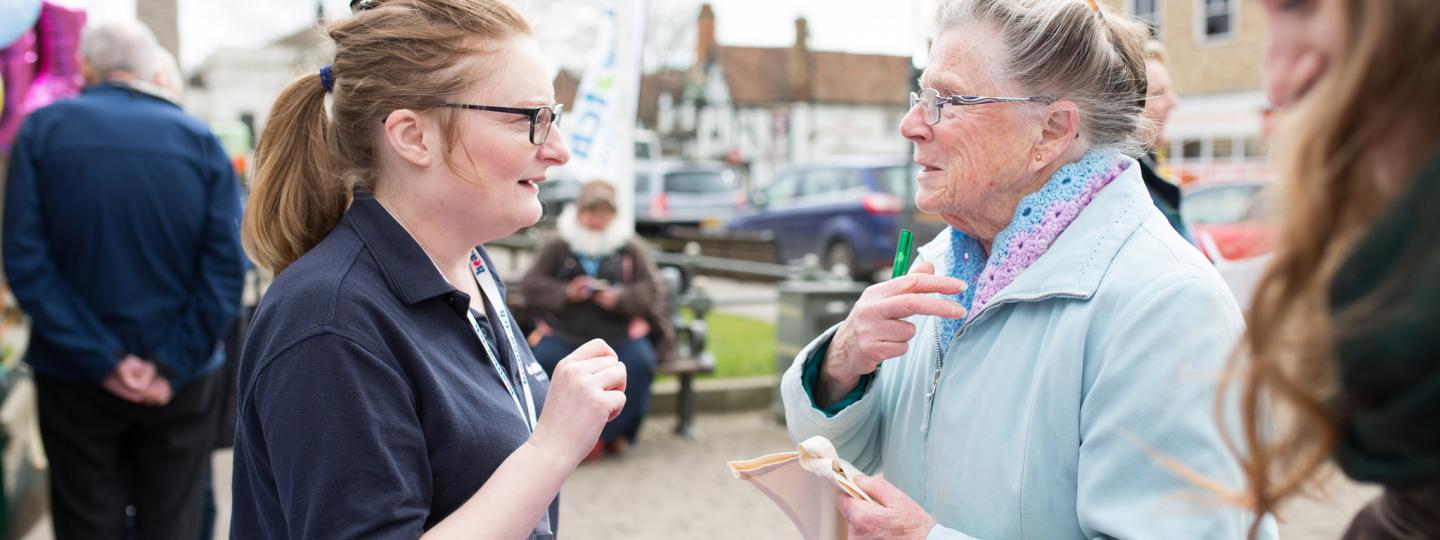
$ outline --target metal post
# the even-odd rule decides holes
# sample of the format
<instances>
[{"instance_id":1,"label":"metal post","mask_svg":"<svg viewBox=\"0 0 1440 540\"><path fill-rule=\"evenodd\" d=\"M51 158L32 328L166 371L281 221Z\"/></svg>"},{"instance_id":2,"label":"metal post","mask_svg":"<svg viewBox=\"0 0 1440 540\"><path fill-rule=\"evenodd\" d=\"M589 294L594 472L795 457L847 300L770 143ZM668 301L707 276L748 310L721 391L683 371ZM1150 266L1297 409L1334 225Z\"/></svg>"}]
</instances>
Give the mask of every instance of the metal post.
<instances>
[{"instance_id":1,"label":"metal post","mask_svg":"<svg viewBox=\"0 0 1440 540\"><path fill-rule=\"evenodd\" d=\"M686 373L679 375L680 383L680 390L677 402L677 413L679 417L675 433L688 440L698 440L700 435L694 424L694 418L696 410L696 405L692 385L693 374Z\"/></svg>"}]
</instances>

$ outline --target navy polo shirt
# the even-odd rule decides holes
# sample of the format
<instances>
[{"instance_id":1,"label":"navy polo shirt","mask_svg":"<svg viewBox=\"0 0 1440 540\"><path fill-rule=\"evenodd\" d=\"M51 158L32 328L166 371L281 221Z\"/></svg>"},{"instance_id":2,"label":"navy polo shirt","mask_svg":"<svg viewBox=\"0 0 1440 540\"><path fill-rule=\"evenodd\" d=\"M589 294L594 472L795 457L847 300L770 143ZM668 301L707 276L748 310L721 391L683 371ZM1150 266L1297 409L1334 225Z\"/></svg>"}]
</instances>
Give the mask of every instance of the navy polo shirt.
<instances>
[{"instance_id":1,"label":"navy polo shirt","mask_svg":"<svg viewBox=\"0 0 1440 540\"><path fill-rule=\"evenodd\" d=\"M418 244L371 195L358 191L351 207L323 241L278 276L258 308L238 369L238 419L234 458L232 535L236 538L417 538L472 497L507 457L529 438L530 432L466 317L470 298L446 282ZM513 332L519 351L512 351L502 333L496 341L515 390L520 393L519 376L528 376L538 408L545 398L548 382L517 329ZM552 525L558 525L558 497L549 508ZM524 367L514 374L511 354L518 354Z\"/></svg>"}]
</instances>

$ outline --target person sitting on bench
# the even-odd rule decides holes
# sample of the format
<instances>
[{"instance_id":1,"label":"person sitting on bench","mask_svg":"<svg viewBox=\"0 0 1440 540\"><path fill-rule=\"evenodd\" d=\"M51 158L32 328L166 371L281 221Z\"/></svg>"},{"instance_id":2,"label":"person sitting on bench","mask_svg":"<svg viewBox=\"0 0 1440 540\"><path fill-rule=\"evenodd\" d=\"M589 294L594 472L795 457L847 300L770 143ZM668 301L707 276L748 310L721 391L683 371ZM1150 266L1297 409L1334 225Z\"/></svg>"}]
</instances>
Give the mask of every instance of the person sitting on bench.
<instances>
[{"instance_id":1,"label":"person sitting on bench","mask_svg":"<svg viewBox=\"0 0 1440 540\"><path fill-rule=\"evenodd\" d=\"M606 426L587 460L599 459L603 449L618 454L635 441L650 399L650 387L657 367L657 354L673 354L673 330L663 310L665 304L659 274L647 247L634 236L633 230L616 222L615 189L605 181L595 179L581 186L573 205L566 208L557 220L558 237L544 242L520 285L526 305L541 319L536 334L531 336L532 349L540 364L548 371L573 350L592 339L603 339L611 345L627 368L626 405L619 416Z\"/></svg>"}]
</instances>

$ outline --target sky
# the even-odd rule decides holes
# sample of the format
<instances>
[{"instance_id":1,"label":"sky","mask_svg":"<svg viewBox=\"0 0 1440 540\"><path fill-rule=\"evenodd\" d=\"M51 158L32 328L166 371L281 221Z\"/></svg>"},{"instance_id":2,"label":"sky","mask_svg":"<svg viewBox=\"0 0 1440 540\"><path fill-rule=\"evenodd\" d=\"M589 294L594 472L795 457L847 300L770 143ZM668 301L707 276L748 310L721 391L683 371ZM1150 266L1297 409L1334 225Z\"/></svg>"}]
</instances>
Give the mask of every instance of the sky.
<instances>
[{"instance_id":1,"label":"sky","mask_svg":"<svg viewBox=\"0 0 1440 540\"><path fill-rule=\"evenodd\" d=\"M717 22L717 39L722 45L783 47L793 42L795 17L808 17L811 49L913 56L922 52L927 13L933 0L712 0ZM178 0L180 8L181 46L180 63L187 70L199 65L209 54L222 47L253 48L307 27L314 22L318 1L331 17L348 15L348 0ZM596 20L590 15L603 0L513 0L531 17L542 45L561 66L584 66L584 52L589 49L587 22ZM650 69L664 65L687 65L694 53L694 21L702 0L649 0L651 25L645 65ZM134 17L136 0L56 0L60 3L88 8L92 21Z\"/></svg>"}]
</instances>

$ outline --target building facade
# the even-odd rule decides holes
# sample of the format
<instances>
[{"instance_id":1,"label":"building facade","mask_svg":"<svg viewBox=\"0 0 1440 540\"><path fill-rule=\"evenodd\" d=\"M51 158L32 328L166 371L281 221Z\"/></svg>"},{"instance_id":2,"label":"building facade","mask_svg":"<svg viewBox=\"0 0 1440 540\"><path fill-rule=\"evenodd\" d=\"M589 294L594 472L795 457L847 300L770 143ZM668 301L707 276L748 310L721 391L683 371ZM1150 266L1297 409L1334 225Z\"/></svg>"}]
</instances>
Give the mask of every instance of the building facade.
<instances>
[{"instance_id":1,"label":"building facade","mask_svg":"<svg viewBox=\"0 0 1440 540\"><path fill-rule=\"evenodd\" d=\"M302 73L313 72L333 57L333 47L321 34L317 28L309 28L258 49L242 49L220 48L193 71L186 97L186 109L210 123L241 121L251 125L257 133L263 128L273 102L283 88Z\"/></svg>"},{"instance_id":2,"label":"building facade","mask_svg":"<svg viewBox=\"0 0 1440 540\"><path fill-rule=\"evenodd\" d=\"M716 43L714 11L706 4L697 19L696 63L677 85L663 81L642 85L641 126L654 130L667 153L691 160L725 160L747 171L751 186L765 185L776 171L790 164L853 156L907 156L911 145L897 134L898 124L905 113L913 73L909 57L810 50L808 43L808 23L803 17L795 21L795 41L789 48L732 47ZM646 118L650 98L655 100L653 122ZM647 96L646 87L656 89Z\"/></svg>"},{"instance_id":3,"label":"building facade","mask_svg":"<svg viewBox=\"0 0 1440 540\"><path fill-rule=\"evenodd\" d=\"M1263 125L1267 102L1263 89L1263 71L1265 40L1265 21L1261 6L1249 0L1104 0L1109 7L1134 16L1150 24L1155 37L1166 46L1173 86L1182 99L1167 124L1168 141L1160 150L1173 170L1182 176L1201 182L1268 179L1271 175Z\"/></svg>"}]
</instances>

